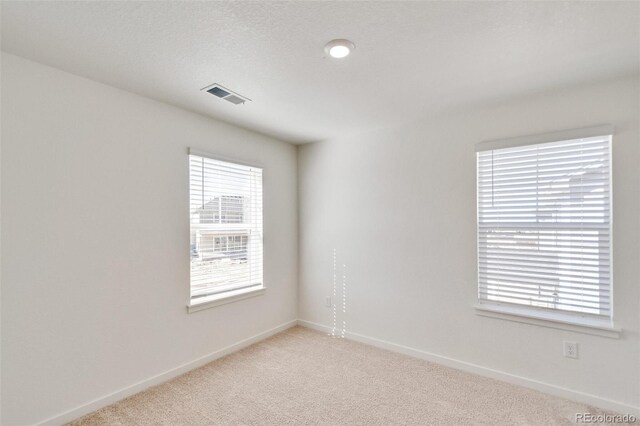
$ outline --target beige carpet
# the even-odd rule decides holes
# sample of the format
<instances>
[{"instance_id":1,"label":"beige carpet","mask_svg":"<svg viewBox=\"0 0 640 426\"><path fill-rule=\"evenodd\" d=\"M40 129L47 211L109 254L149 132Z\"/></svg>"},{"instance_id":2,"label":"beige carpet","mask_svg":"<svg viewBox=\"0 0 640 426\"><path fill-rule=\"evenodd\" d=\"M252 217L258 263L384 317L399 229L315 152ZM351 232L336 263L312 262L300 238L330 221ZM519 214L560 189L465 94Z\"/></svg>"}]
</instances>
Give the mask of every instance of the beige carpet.
<instances>
[{"instance_id":1,"label":"beige carpet","mask_svg":"<svg viewBox=\"0 0 640 426\"><path fill-rule=\"evenodd\" d=\"M73 425L425 425L546 425L574 423L575 414L580 412L602 413L597 409L534 391L347 340L330 337L298 326L250 347L107 407L76 421Z\"/></svg>"}]
</instances>

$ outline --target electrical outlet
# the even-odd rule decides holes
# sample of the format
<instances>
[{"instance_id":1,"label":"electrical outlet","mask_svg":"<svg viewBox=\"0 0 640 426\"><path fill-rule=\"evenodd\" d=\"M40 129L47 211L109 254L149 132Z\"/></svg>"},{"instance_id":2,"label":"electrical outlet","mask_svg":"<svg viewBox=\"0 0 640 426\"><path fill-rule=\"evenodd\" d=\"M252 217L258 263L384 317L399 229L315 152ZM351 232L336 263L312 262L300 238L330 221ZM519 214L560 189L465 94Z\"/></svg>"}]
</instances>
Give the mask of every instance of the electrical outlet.
<instances>
[{"instance_id":1,"label":"electrical outlet","mask_svg":"<svg viewBox=\"0 0 640 426\"><path fill-rule=\"evenodd\" d=\"M569 358L578 359L578 343L574 341L564 341L564 356Z\"/></svg>"},{"instance_id":2,"label":"electrical outlet","mask_svg":"<svg viewBox=\"0 0 640 426\"><path fill-rule=\"evenodd\" d=\"M325 307L331 307L332 305L332 303L331 296L326 296L325 299Z\"/></svg>"}]
</instances>

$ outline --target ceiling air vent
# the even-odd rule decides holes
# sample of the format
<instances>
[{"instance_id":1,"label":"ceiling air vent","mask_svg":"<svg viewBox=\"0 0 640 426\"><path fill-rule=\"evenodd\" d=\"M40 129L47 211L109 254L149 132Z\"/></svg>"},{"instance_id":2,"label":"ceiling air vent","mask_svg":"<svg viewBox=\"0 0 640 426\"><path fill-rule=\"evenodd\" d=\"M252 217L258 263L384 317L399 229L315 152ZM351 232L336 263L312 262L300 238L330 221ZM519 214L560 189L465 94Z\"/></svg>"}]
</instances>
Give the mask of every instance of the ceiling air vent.
<instances>
[{"instance_id":1,"label":"ceiling air vent","mask_svg":"<svg viewBox=\"0 0 640 426\"><path fill-rule=\"evenodd\" d=\"M251 99L245 97L222 86L216 83L213 84L202 89L201 90L211 94L234 104L243 104L247 101L251 101Z\"/></svg>"}]
</instances>

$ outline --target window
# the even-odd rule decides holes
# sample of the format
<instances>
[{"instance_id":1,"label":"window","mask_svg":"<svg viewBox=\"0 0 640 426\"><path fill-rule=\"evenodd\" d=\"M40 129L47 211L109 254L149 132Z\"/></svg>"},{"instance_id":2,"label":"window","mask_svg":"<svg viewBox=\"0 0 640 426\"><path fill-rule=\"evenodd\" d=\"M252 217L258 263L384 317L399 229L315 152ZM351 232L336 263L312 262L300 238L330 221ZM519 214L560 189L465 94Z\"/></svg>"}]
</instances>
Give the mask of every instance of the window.
<instances>
[{"instance_id":1,"label":"window","mask_svg":"<svg viewBox=\"0 0 640 426\"><path fill-rule=\"evenodd\" d=\"M190 192L190 223L191 245L190 253L191 273L191 305L196 305L244 293L263 288L262 201L262 169L218 160L190 152L189 158Z\"/></svg>"},{"instance_id":2,"label":"window","mask_svg":"<svg viewBox=\"0 0 640 426\"><path fill-rule=\"evenodd\" d=\"M563 138L554 139L534 137L514 142L497 141L479 144L477 151L478 261L479 299L481 304L491 304L517 308L515 312L526 310L559 314L578 324L592 320L610 322L612 317L611 196L611 129L606 126L606 135L601 128L584 129L595 136L568 138L581 131L566 131Z\"/></svg>"}]
</instances>

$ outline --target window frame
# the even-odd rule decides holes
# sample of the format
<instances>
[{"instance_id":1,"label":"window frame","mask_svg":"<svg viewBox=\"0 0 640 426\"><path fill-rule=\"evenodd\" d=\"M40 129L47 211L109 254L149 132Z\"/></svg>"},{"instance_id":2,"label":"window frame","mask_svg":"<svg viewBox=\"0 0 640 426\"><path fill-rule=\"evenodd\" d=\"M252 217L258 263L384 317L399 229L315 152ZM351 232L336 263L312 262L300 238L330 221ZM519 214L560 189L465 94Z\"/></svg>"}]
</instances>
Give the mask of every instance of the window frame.
<instances>
[{"instance_id":1,"label":"window frame","mask_svg":"<svg viewBox=\"0 0 640 426\"><path fill-rule=\"evenodd\" d=\"M476 302L474 306L477 315L506 320L603 336L607 337L618 338L622 331L614 322L613 261L614 263L613 236L613 184L612 180L613 168L613 143L614 127L610 125L603 125L585 128L505 139L485 141L476 144L476 153L486 151L586 138L606 136L611 136L609 148L609 225L611 276L609 280L610 302L610 314L608 319L595 318L591 315L551 308L543 309L512 303L505 303L497 301L491 301L480 297L480 214L478 184L478 166L476 154L476 267Z\"/></svg>"},{"instance_id":2,"label":"window frame","mask_svg":"<svg viewBox=\"0 0 640 426\"><path fill-rule=\"evenodd\" d=\"M262 283L258 285L253 285L245 287L235 288L215 293L201 298L195 302L192 297L191 268L191 238L189 238L189 267L187 312L191 313L214 307L265 294L267 288L265 283L264 270L264 199L264 183L265 169L263 165L258 162L251 162L196 149L190 147L187 151L187 206L189 207L187 216L189 233L191 233L191 208L190 199L191 195L190 170L190 156L198 156L217 161L231 163L236 165L261 169L261 201L260 212L261 216L260 221L262 225L262 254L261 258L262 264L261 268L262 272ZM249 245L251 240L248 233L247 245ZM213 235L213 241L215 242L216 237L223 237ZM237 223L230 223L231 227ZM218 202L222 203L222 199Z\"/></svg>"}]
</instances>

